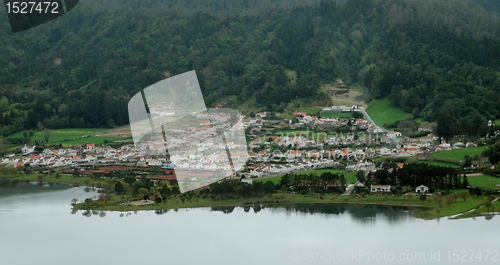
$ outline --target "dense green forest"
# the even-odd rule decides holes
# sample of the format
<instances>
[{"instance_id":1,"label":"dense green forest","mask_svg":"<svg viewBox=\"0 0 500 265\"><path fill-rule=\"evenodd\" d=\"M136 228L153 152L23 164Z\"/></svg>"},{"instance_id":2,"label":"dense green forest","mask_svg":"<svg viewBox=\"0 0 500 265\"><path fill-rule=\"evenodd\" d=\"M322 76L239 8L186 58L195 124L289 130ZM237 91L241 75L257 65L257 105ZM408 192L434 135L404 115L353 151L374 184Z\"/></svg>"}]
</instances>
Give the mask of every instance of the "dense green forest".
<instances>
[{"instance_id":1,"label":"dense green forest","mask_svg":"<svg viewBox=\"0 0 500 265\"><path fill-rule=\"evenodd\" d=\"M329 97L320 90L321 85L342 78L347 84L358 83L366 87L365 99L389 97L393 105L427 121L438 121L438 132L445 137L456 134L479 134L488 119L500 118L500 42L500 19L493 13L484 9L498 10L496 2L483 0L348 0L344 1L322 0L189 0L112 0L108 1L82 0L75 9L54 21L27 31L12 35L5 12L0 11L0 82L1 135L7 135L25 128L92 127L110 127L128 123L127 102L138 91L164 78L195 69L208 107L221 103L236 109L249 100L258 108L281 112L294 99L324 100Z\"/></svg>"}]
</instances>

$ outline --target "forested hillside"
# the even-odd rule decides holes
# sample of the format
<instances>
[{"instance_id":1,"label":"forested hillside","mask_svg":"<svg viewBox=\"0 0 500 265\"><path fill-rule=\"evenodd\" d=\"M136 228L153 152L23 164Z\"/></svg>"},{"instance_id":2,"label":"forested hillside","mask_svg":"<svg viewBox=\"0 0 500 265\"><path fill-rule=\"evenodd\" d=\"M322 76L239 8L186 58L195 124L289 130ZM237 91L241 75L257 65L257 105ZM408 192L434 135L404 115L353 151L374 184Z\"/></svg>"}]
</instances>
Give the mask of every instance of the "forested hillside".
<instances>
[{"instance_id":1,"label":"forested hillside","mask_svg":"<svg viewBox=\"0 0 500 265\"><path fill-rule=\"evenodd\" d=\"M493 12L497 14L500 14L500 1L494 0L473 0L476 2L480 4L487 10Z\"/></svg>"},{"instance_id":2,"label":"forested hillside","mask_svg":"<svg viewBox=\"0 0 500 265\"><path fill-rule=\"evenodd\" d=\"M0 12L0 83L1 134L5 135L26 128L36 128L38 123L48 128L122 125L128 122L126 105L131 95L164 78L196 69L207 105L222 103L236 109L251 98L255 107L282 112L292 100L307 98L319 100L329 98L318 90L322 84L341 78L349 84L358 83L365 85L367 99L389 97L392 103L417 117L438 121L446 134L477 133L487 119L500 118L500 73L500 19L473 0L354 0L340 1L288 0L192 1L169 0L82 0L75 9L55 21L18 34L12 34L4 11Z\"/></svg>"}]
</instances>

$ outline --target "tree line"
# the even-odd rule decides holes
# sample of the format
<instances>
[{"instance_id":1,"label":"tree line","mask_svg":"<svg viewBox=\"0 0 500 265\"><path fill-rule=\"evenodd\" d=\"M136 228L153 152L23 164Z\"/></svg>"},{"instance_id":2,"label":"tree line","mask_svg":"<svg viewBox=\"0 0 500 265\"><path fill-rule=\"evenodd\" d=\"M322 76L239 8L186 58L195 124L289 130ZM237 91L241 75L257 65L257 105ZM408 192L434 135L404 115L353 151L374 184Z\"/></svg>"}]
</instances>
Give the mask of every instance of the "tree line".
<instances>
[{"instance_id":1,"label":"tree line","mask_svg":"<svg viewBox=\"0 0 500 265\"><path fill-rule=\"evenodd\" d=\"M253 1L176 1L172 0L126 1L84 1L72 12L50 23L19 34L9 34L7 22L0 23L0 50L5 51L0 62L0 106L3 113L1 134L6 135L26 128L35 129L39 121L49 128L72 127L111 127L128 123L127 104L131 96L148 86L168 77L195 69L208 107L222 103L226 106L236 108L249 101L255 109L283 112L293 101L304 99L324 100L330 97L320 87L340 77L348 84L361 83L367 88L366 100L388 97L393 104L418 118L438 123L438 134L447 139L456 134L473 137L482 134L487 120L500 118L500 73L499 18L470 0L459 1L443 0L421 1L412 0L282 1L267 0Z\"/></svg>"}]
</instances>

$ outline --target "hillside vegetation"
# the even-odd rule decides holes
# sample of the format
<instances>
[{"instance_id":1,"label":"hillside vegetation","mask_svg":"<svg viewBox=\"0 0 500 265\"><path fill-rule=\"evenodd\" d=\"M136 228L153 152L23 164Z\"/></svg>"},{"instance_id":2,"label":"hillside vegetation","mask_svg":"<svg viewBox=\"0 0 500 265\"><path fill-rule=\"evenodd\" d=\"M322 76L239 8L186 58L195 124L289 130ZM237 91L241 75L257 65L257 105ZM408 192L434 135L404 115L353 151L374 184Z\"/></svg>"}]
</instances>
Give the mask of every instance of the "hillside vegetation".
<instances>
[{"instance_id":1,"label":"hillside vegetation","mask_svg":"<svg viewBox=\"0 0 500 265\"><path fill-rule=\"evenodd\" d=\"M365 99L387 98L392 105L423 120L438 122L438 135L448 138L456 134L478 135L485 130L486 120L500 118L500 63L500 19L472 0L436 0L424 1L410 0L284 1L264 0L218 1L140 0L107 1L85 0L69 13L54 21L24 32L12 35L5 12L0 11L0 111L0 134L8 135L28 128L111 127L128 123L127 104L131 96L146 87L167 77L195 69L208 107L221 103L228 107L237 108L249 98L255 98L253 109L283 112L292 100L305 98L322 100L330 98L320 90L321 85L341 78L347 84L359 83L366 87Z\"/></svg>"}]
</instances>

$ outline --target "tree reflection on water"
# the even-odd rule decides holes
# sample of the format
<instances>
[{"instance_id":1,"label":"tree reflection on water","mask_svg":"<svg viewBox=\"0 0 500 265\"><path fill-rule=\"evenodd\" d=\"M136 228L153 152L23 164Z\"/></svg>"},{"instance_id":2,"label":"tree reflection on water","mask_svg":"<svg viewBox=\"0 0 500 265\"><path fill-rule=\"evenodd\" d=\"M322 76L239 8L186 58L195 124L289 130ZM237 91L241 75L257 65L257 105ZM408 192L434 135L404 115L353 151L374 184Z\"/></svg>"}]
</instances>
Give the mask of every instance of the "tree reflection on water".
<instances>
[{"instance_id":1,"label":"tree reflection on water","mask_svg":"<svg viewBox=\"0 0 500 265\"><path fill-rule=\"evenodd\" d=\"M269 205L265 206L258 204L251 206L246 206L242 207L245 212L250 212L250 208L253 208L255 214L264 209L275 212L283 212L289 214L293 213L298 214L323 214L327 216L333 216L347 213L355 220L367 223L374 221L377 218L383 218L390 222L397 222L409 218L410 214L401 207L370 205L337 204L305 204ZM211 207L211 211L219 211L228 214L232 213L236 207L232 206L230 207Z\"/></svg>"}]
</instances>

